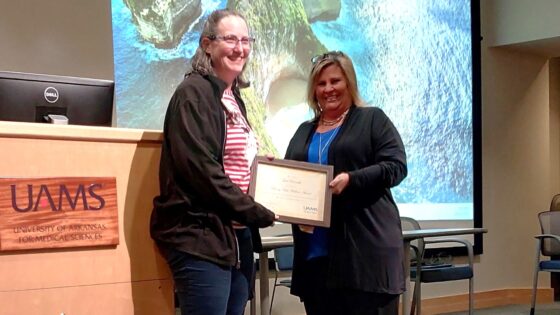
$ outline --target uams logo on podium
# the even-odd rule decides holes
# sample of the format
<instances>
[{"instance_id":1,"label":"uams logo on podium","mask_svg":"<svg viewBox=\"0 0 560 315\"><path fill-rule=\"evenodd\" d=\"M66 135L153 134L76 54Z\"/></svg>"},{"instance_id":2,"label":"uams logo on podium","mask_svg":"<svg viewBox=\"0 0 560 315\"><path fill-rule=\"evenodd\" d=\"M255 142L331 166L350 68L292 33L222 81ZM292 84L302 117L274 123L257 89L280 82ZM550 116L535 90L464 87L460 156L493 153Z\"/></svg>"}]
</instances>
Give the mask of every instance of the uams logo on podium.
<instances>
[{"instance_id":1,"label":"uams logo on podium","mask_svg":"<svg viewBox=\"0 0 560 315\"><path fill-rule=\"evenodd\" d=\"M118 245L118 215L116 185L116 179L103 177L62 177L60 178L0 178L0 246L0 250L13 250L114 245Z\"/></svg>"}]
</instances>

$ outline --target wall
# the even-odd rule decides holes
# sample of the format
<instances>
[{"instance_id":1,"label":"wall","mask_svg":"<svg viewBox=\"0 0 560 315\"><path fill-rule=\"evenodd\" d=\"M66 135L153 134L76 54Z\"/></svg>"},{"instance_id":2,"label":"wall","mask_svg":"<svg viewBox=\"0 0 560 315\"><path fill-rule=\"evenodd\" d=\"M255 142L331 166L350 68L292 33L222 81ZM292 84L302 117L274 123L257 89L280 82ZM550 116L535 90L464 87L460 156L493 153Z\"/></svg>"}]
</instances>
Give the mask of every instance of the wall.
<instances>
[{"instance_id":1,"label":"wall","mask_svg":"<svg viewBox=\"0 0 560 315\"><path fill-rule=\"evenodd\" d=\"M530 287L532 280L534 244L533 235L538 233L536 214L547 209L551 198L550 184L552 176L550 169L548 90L549 70L548 63L545 58L497 49L484 49L483 58L483 207L483 223L490 231L485 239L485 255L481 256L480 264L477 268L477 291L485 291L493 289Z\"/></svg>"},{"instance_id":2,"label":"wall","mask_svg":"<svg viewBox=\"0 0 560 315\"><path fill-rule=\"evenodd\" d=\"M481 4L482 10L492 14L486 17L491 20L492 26L484 35L489 46L495 46L526 42L555 37L559 36L560 24L560 20L557 16L560 9L560 1L554 0L539 0L535 1L519 0L480 0Z\"/></svg>"},{"instance_id":3,"label":"wall","mask_svg":"<svg viewBox=\"0 0 560 315\"><path fill-rule=\"evenodd\" d=\"M560 193L560 58L553 58L549 60L549 67L550 71L549 78L549 106L550 112L549 116L550 128L550 136L549 141L551 150L550 151L551 170L550 193L553 194Z\"/></svg>"},{"instance_id":4,"label":"wall","mask_svg":"<svg viewBox=\"0 0 560 315\"><path fill-rule=\"evenodd\" d=\"M560 2L555 0L540 0L536 2L521 0L481 0L483 46L482 50L483 156L483 202L484 210L483 225L490 231L484 238L484 254L477 258L475 288L476 292L513 288L530 288L532 280L534 242L533 235L538 232L536 213L547 209L552 195L560 191L559 106L559 86L560 62L547 56L508 46L501 46L560 36L560 20L555 17L560 8ZM55 0L48 1L28 0L12 1L2 0L0 14L1 70L47 73L113 79L110 0L94 1ZM425 298L467 293L467 285L464 281L456 283L427 285L422 291ZM288 296L284 287L280 289L281 293L274 302L276 311L286 307L302 310L296 303L297 299ZM540 287L548 286L548 277L541 276Z\"/></svg>"},{"instance_id":5,"label":"wall","mask_svg":"<svg viewBox=\"0 0 560 315\"><path fill-rule=\"evenodd\" d=\"M51 0L47 1L33 0L0 0L0 71L14 71L85 77L114 80L112 34L110 0L79 1L71 0Z\"/></svg>"}]
</instances>

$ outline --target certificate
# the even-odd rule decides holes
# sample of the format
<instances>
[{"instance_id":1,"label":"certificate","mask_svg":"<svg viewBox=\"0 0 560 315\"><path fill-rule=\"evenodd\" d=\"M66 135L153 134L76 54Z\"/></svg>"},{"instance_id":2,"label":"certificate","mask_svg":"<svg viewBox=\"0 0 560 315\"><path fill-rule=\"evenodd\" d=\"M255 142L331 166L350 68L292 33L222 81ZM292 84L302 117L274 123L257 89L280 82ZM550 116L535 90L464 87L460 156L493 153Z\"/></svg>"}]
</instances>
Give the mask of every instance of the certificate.
<instances>
[{"instance_id":1,"label":"certificate","mask_svg":"<svg viewBox=\"0 0 560 315\"><path fill-rule=\"evenodd\" d=\"M258 202L273 211L279 216L279 221L289 223L302 224L325 227L330 227L331 203L332 194L328 184L333 180L333 167L329 165L322 165L304 162L276 159L271 161L264 157L256 157L252 167L252 176L249 193Z\"/></svg>"}]
</instances>

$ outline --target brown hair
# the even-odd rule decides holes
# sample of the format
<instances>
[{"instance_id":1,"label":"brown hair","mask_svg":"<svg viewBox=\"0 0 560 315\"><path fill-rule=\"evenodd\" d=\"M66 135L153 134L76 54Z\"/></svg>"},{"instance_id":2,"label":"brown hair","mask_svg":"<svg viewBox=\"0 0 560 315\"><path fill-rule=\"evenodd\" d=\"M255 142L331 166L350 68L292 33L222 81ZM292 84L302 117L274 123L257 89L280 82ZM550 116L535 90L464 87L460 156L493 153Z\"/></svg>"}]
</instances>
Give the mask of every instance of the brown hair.
<instances>
[{"instance_id":1,"label":"brown hair","mask_svg":"<svg viewBox=\"0 0 560 315\"><path fill-rule=\"evenodd\" d=\"M213 68L210 55L206 53L202 46L203 38L209 38L216 35L216 29L220 21L225 18L231 16L235 16L244 20L247 25L245 17L238 12L230 9L222 9L220 10L216 10L212 12L204 24L199 40L199 45L191 60L191 66L192 70L189 72L195 72L204 75L210 74L216 76L216 74ZM241 73L237 77L234 84L241 88L248 87L249 85L249 81L245 80L243 76L246 64L245 65Z\"/></svg>"}]
</instances>

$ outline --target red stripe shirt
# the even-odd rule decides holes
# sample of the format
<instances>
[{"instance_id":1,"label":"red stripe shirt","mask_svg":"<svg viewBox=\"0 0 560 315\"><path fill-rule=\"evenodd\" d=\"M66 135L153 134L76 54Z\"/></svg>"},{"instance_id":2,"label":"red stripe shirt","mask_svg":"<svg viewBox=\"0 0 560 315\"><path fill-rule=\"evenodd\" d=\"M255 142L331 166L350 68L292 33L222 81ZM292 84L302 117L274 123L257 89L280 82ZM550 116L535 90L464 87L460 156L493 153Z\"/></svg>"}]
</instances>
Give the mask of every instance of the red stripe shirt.
<instances>
[{"instance_id":1,"label":"red stripe shirt","mask_svg":"<svg viewBox=\"0 0 560 315\"><path fill-rule=\"evenodd\" d=\"M226 140L224 152L224 170L232 182L239 186L244 193L247 193L251 177L251 164L257 152L257 142L253 132L246 120L243 116L235 99L231 91L226 90L222 97L222 102L226 109Z\"/></svg>"}]
</instances>

